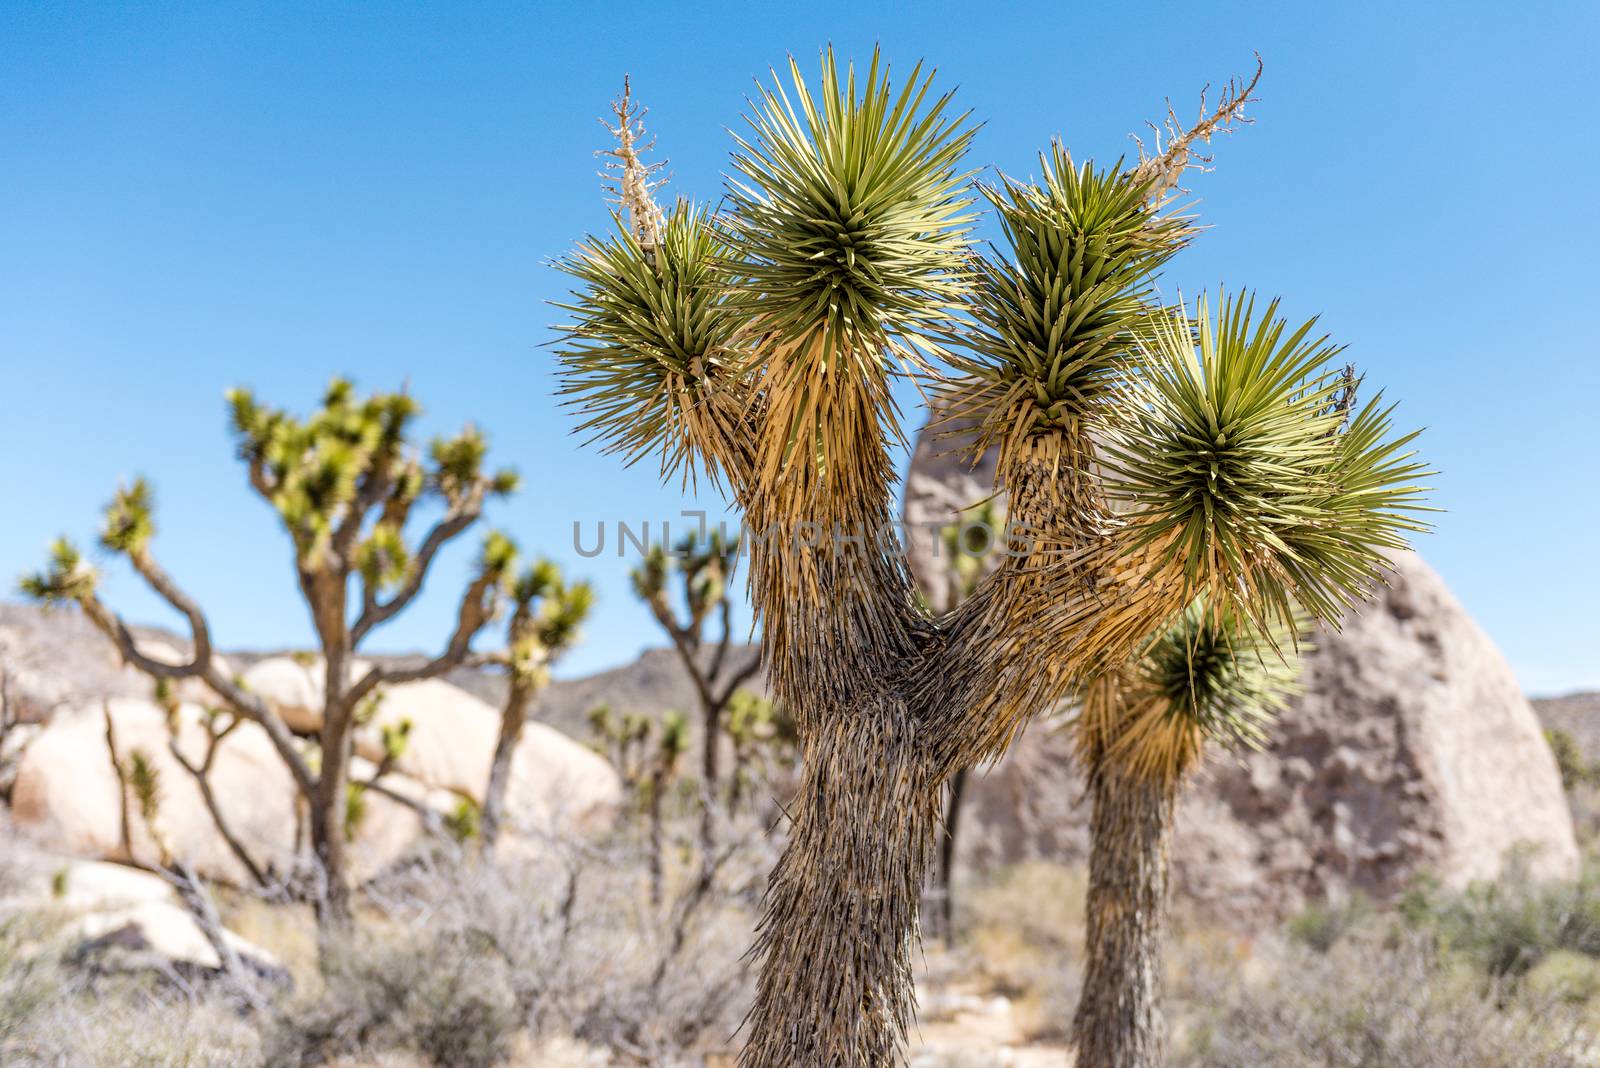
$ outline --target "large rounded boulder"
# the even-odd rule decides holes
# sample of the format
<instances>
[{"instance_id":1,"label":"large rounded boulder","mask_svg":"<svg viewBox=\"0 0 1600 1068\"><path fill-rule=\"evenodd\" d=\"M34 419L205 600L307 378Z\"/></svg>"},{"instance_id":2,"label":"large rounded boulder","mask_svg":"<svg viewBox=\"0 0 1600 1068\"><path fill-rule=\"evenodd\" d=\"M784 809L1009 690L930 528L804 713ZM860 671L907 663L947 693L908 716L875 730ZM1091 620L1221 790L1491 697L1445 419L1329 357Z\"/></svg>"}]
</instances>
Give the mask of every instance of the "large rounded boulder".
<instances>
[{"instance_id":1,"label":"large rounded boulder","mask_svg":"<svg viewBox=\"0 0 1600 1068\"><path fill-rule=\"evenodd\" d=\"M82 857L153 862L160 856L159 838L173 858L185 861L203 876L243 886L251 877L217 827L196 781L169 749L171 735L164 709L141 698L112 698L98 704L58 710L20 758L11 799L13 824L49 849ZM295 862L300 805L296 787L263 728L246 721L221 740L209 778L216 806L236 839L259 866L287 874ZM419 804L447 813L446 797L397 778L391 789L408 794L409 805L368 790L352 847L357 875L371 875L396 860L425 830ZM159 802L151 828L141 816L137 801L120 784L111 753L112 742L124 768L138 752L156 772ZM202 707L184 704L178 711L178 748L189 763L199 767L207 747Z\"/></svg>"},{"instance_id":2,"label":"large rounded boulder","mask_svg":"<svg viewBox=\"0 0 1600 1068\"><path fill-rule=\"evenodd\" d=\"M386 687L371 722L357 736L357 751L370 760L381 761L384 756L383 729L406 725L406 744L394 767L404 774L430 787L446 790L480 804L500 732L500 711L450 683L432 679ZM621 783L608 761L555 729L533 721L525 724L513 755L506 805L510 828L545 835L597 829L609 823L621 801Z\"/></svg>"}]
</instances>

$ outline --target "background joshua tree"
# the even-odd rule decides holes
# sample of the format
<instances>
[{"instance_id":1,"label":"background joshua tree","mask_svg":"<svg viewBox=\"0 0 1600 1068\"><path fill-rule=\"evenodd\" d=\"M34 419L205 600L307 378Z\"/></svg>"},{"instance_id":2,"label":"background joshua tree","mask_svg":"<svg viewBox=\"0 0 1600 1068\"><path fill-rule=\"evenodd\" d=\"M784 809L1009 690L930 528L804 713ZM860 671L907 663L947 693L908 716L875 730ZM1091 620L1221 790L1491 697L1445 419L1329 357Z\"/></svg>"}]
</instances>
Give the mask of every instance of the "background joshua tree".
<instances>
[{"instance_id":1,"label":"background joshua tree","mask_svg":"<svg viewBox=\"0 0 1600 1068\"><path fill-rule=\"evenodd\" d=\"M940 815L941 792L955 772L1000 755L1030 716L1120 676L1186 611L1267 639L1306 613L1331 622L1367 591L1415 521L1417 468L1389 437L1389 410L1369 403L1345 426L1327 348L1240 299L1197 315L1157 303L1151 278L1195 232L1165 205L1200 142L1238 115L1250 89L1234 87L1218 107L1138 166L1077 164L1059 143L1039 158L1040 177L976 187L1001 224L999 248L973 247L974 190L962 168L973 127L917 68L897 87L875 55L866 72L841 71L828 52L815 94L791 61L792 88L763 87L735 152L724 214L680 203L661 213L643 181L624 184L615 232L586 240L561 263L575 283L560 358L584 427L630 461L655 452L667 477L700 469L728 488L746 517L751 586L774 694L793 712L804 762L785 851L772 873L756 950L763 963L742 1064L756 1066L900 1064L912 1010L917 908ZM978 449L996 444L1009 513L1005 560L955 610L935 618L922 608L891 530L893 444L902 437L890 385L907 371L928 376L941 411L976 424ZM1100 858L1130 887L1151 887L1162 865L1161 836L1175 761L1214 730L1199 701L1096 701L1078 720L1101 832L1125 844ZM1125 937L1100 953L1105 987L1080 1016L1084 1068L1137 1068L1155 1061L1153 986L1132 968L1154 960L1159 911L1146 896L1124 900L1121 916L1101 894L1105 924ZM1139 1033L1095 1019L1110 1006L1131 1018Z\"/></svg>"},{"instance_id":2,"label":"background joshua tree","mask_svg":"<svg viewBox=\"0 0 1600 1068\"><path fill-rule=\"evenodd\" d=\"M579 628L593 606L593 588L586 582L567 583L554 563L541 557L517 573L508 591L512 606L507 626L507 650L478 657L478 662L499 665L508 675L507 696L503 705L500 729L485 791L479 832L484 849L492 853L502 825L513 756L520 740L534 697L548 684L551 665L577 641ZM486 554L515 555L515 547L500 535L486 549Z\"/></svg>"},{"instance_id":3,"label":"background joshua tree","mask_svg":"<svg viewBox=\"0 0 1600 1068\"><path fill-rule=\"evenodd\" d=\"M726 714L739 687L760 671L760 658L744 656L730 660L728 655L738 638L732 626L728 584L740 552L739 542L726 540L718 531L712 531L703 539L690 535L681 540L673 554L660 545L652 546L641 565L631 573L634 590L672 641L673 647L694 685L699 706L701 725L700 789L702 796L700 834L702 854L709 858L715 847L717 809L723 802L721 755ZM669 588L675 576L681 583L680 595Z\"/></svg>"},{"instance_id":4,"label":"background joshua tree","mask_svg":"<svg viewBox=\"0 0 1600 1068\"><path fill-rule=\"evenodd\" d=\"M727 794L727 807L730 815L737 815L743 808L751 791L759 784L772 785L780 772L793 765L795 754L794 724L781 707L769 699L746 690L738 690L729 701L723 730L729 741L733 759Z\"/></svg>"},{"instance_id":5,"label":"background joshua tree","mask_svg":"<svg viewBox=\"0 0 1600 1068\"><path fill-rule=\"evenodd\" d=\"M688 747L687 721L683 713L670 709L657 721L637 713L614 716L608 706L601 704L591 709L588 716L596 747L611 760L629 794L635 811L644 816L646 825L650 904L659 907L663 900L666 839L666 803L682 772L682 757ZM703 861L702 880L713 861Z\"/></svg>"},{"instance_id":6,"label":"background joshua tree","mask_svg":"<svg viewBox=\"0 0 1600 1068\"><path fill-rule=\"evenodd\" d=\"M975 592L980 581L1001 560L995 540L1002 536L1005 527L1003 509L992 497L962 512L957 522L939 530L939 548L948 562L946 566L947 587L944 603L952 608L964 602ZM937 862L930 881L931 895L936 903L934 934L947 940L954 938L954 902L953 874L957 851L961 812L970 768L962 767L950 776L943 803L943 819Z\"/></svg>"},{"instance_id":7,"label":"background joshua tree","mask_svg":"<svg viewBox=\"0 0 1600 1068\"><path fill-rule=\"evenodd\" d=\"M353 678L351 659L368 634L403 611L415 598L440 550L479 521L487 497L514 491L518 479L513 472L484 473L485 438L471 426L453 438L434 439L425 458L409 437L418 406L406 393L378 393L360 400L348 380L335 379L315 412L305 420L258 404L247 390L229 392L233 431L252 487L272 505L291 537L298 588L307 604L324 658L323 715L313 751L305 749L270 705L224 672L214 657L211 627L203 611L156 560L151 545L155 531L152 494L142 478L119 491L107 509L100 544L128 560L136 572L189 623L193 656L187 663L169 664L147 653L122 619L98 595L96 574L67 539L57 541L47 570L23 580L23 591L41 600L74 603L116 644L124 660L155 680L199 679L227 712L262 726L306 801L318 884L315 898L320 923L341 925L351 915L347 829L353 733L362 710L386 685L440 676L469 658L473 638L494 614L513 561L492 537L459 601L454 629L442 654L410 668L371 667ZM432 505L443 510L418 543L407 539L413 512Z\"/></svg>"}]
</instances>

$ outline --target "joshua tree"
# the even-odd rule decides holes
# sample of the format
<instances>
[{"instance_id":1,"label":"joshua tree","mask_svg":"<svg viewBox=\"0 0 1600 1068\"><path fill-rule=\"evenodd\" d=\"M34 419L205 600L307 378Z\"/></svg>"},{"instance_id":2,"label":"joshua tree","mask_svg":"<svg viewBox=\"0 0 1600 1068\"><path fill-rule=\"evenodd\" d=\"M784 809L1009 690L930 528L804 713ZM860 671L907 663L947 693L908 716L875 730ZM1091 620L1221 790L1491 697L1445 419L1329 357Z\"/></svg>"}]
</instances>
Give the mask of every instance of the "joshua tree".
<instances>
[{"instance_id":1,"label":"joshua tree","mask_svg":"<svg viewBox=\"0 0 1600 1068\"><path fill-rule=\"evenodd\" d=\"M791 765L794 759L793 723L782 709L769 699L746 690L739 690L730 698L723 730L730 743L733 765L730 771L727 798L729 815L738 813L745 802L747 792L758 783L770 783L774 773L774 764Z\"/></svg>"},{"instance_id":2,"label":"joshua tree","mask_svg":"<svg viewBox=\"0 0 1600 1068\"><path fill-rule=\"evenodd\" d=\"M721 802L721 756L723 727L729 704L738 688L760 670L760 659L752 656L732 663L727 656L737 637L732 625L728 584L740 551L739 542L726 540L713 530L703 542L694 535L686 536L671 555L661 545L653 546L631 576L634 589L671 640L673 647L693 683L700 711L702 740L700 789L702 796L700 834L702 852L708 859L715 845L716 808ZM682 595L676 599L668 586L674 573L681 579ZM716 628L708 628L714 617Z\"/></svg>"},{"instance_id":3,"label":"joshua tree","mask_svg":"<svg viewBox=\"0 0 1600 1068\"><path fill-rule=\"evenodd\" d=\"M586 715L593 737L591 747L607 759L616 771L626 792L631 796L638 791L645 779L647 756L645 746L652 732L651 719L639 713L614 714L608 704L600 703L589 709Z\"/></svg>"},{"instance_id":4,"label":"joshua tree","mask_svg":"<svg viewBox=\"0 0 1600 1068\"><path fill-rule=\"evenodd\" d=\"M650 757L648 776L645 783L649 836L650 876L650 898L652 906L659 907L663 901L665 804L669 792L679 778L682 755L687 748L687 721L681 712L668 711L662 717L655 735L655 748Z\"/></svg>"},{"instance_id":5,"label":"joshua tree","mask_svg":"<svg viewBox=\"0 0 1600 1068\"><path fill-rule=\"evenodd\" d=\"M673 786L680 780L682 757L688 746L687 720L681 712L668 709L658 720L636 713L614 716L608 706L601 704L591 709L587 717L595 737L595 747L612 761L639 814L644 815L648 840L648 863L651 904L659 907L663 899L666 801ZM704 862L702 871L710 871L710 862Z\"/></svg>"},{"instance_id":6,"label":"joshua tree","mask_svg":"<svg viewBox=\"0 0 1600 1068\"><path fill-rule=\"evenodd\" d=\"M982 579L1000 559L993 541L1004 528L1003 511L993 497L965 511L954 523L939 531L940 548L946 557L946 604L953 608L972 596ZM950 776L943 803L943 820L938 856L932 879L939 910L937 914L938 934L948 941L954 934L953 872L957 851L961 812L970 768L962 767Z\"/></svg>"},{"instance_id":7,"label":"joshua tree","mask_svg":"<svg viewBox=\"0 0 1600 1068\"><path fill-rule=\"evenodd\" d=\"M1080 165L1057 143L1040 156L1040 177L976 187L1000 222L1000 248L975 248L972 187L962 169L973 128L918 68L897 88L875 55L868 70L842 72L828 53L814 93L791 61L792 88L763 87L735 151L725 211L654 207L644 178L625 183L615 232L586 240L561 263L574 282L560 358L584 427L629 460L658 454L665 478L701 470L730 490L746 521L750 586L773 690L795 718L804 764L785 851L772 873L756 950L763 962L742 1062L748 1068L900 1064L912 1010L917 909L947 783L957 771L1001 754L1031 715L1121 677L1188 612L1262 642L1306 612L1331 622L1367 591L1416 519L1418 470L1390 434L1389 409L1370 403L1344 423L1327 345L1244 298L1225 298L1218 313L1159 305L1150 280L1195 231L1166 207L1199 142L1236 117L1250 89L1233 87L1219 108L1138 164ZM1006 559L951 613L924 611L891 528L893 443L901 436L890 384L905 372L924 374L941 409L978 425L977 447L999 446L999 482L1008 495ZM1100 856L1100 885L1157 889L1177 760L1220 729L1195 700L1162 704L1096 700L1079 722L1099 827L1120 844ZM1159 893L1115 901L1102 892L1090 904L1120 939L1093 940L1091 1017L1108 1007L1150 1029L1154 989L1141 973L1159 946ZM1152 1062L1146 1035L1081 1019L1084 1068L1137 1068ZM1186 677L1201 692L1212 661L1185 653Z\"/></svg>"},{"instance_id":8,"label":"joshua tree","mask_svg":"<svg viewBox=\"0 0 1600 1068\"><path fill-rule=\"evenodd\" d=\"M548 684L551 665L578 640L578 630L593 604L593 588L586 582L566 583L556 564L540 557L517 575L509 590L512 607L507 629L507 650L478 658L483 662L499 665L507 672L508 684L497 742L484 795L479 832L484 850L492 852L501 829L513 755L520 740L533 698ZM496 551L513 551L507 543Z\"/></svg>"},{"instance_id":9,"label":"joshua tree","mask_svg":"<svg viewBox=\"0 0 1600 1068\"><path fill-rule=\"evenodd\" d=\"M119 490L107 509L100 544L127 559L137 573L187 620L193 649L190 661L174 665L152 655L98 594L96 574L67 539L56 542L48 569L23 581L23 591L41 600L74 603L115 643L125 661L156 680L200 679L212 692L224 710L262 726L306 801L319 881L317 915L324 924L343 924L350 916L347 822L353 733L361 711L384 686L442 675L469 658L473 638L492 617L515 560L492 537L460 600L453 634L440 655L409 668L373 667L352 678L352 658L363 639L412 603L439 552L479 520L487 496L510 493L518 484L514 472L484 473L485 437L470 426L456 437L435 439L425 460L409 437L418 406L406 393L378 393L360 400L347 380L334 380L316 413L305 419L259 405L246 390L229 391L232 425L251 485L275 510L293 541L295 573L324 657L323 710L314 753L307 752L270 705L224 672L213 653L212 630L204 612L156 560L151 545L155 532L152 491L142 478ZM414 548L405 533L414 508L436 502L444 511Z\"/></svg>"}]
</instances>

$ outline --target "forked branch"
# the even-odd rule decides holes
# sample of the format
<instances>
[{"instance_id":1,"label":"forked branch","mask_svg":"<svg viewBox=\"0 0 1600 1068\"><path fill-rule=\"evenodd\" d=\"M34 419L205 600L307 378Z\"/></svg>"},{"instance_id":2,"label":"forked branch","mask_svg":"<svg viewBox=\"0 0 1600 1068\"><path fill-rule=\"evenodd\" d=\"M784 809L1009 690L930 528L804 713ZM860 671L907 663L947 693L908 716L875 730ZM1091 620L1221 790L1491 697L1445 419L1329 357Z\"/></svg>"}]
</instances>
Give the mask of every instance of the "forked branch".
<instances>
[{"instance_id":1,"label":"forked branch","mask_svg":"<svg viewBox=\"0 0 1600 1068\"><path fill-rule=\"evenodd\" d=\"M1244 106L1258 100L1253 94L1263 71L1263 62L1257 53L1257 70L1247 84L1236 78L1227 83L1215 109L1208 110L1208 86L1202 89L1198 119L1193 126L1185 127L1169 100L1163 125L1148 124L1153 132L1153 156L1147 155L1145 143L1135 135L1134 139L1139 148L1140 164L1135 173L1137 178L1151 182L1150 197L1157 200L1178 188L1184 172L1191 169L1204 171L1210 169L1212 156L1198 152L1196 145L1209 144L1213 136L1230 132L1234 124L1247 125L1254 121L1243 114Z\"/></svg>"}]
</instances>

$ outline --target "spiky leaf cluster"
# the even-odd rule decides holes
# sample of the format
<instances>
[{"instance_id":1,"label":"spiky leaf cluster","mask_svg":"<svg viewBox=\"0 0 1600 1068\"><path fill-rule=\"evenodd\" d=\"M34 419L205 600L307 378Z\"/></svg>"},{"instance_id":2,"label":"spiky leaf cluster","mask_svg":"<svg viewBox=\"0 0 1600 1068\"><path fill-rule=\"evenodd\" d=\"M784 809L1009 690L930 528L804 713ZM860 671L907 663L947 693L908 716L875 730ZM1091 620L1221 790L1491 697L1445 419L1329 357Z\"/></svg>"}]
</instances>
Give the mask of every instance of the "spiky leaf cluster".
<instances>
[{"instance_id":1,"label":"spiky leaf cluster","mask_svg":"<svg viewBox=\"0 0 1600 1068\"><path fill-rule=\"evenodd\" d=\"M164 797L160 769L143 749L135 748L130 753L125 766L124 777L138 807L140 818L147 827L153 827L158 818Z\"/></svg>"},{"instance_id":2,"label":"spiky leaf cluster","mask_svg":"<svg viewBox=\"0 0 1600 1068\"><path fill-rule=\"evenodd\" d=\"M927 332L960 294L971 214L961 162L975 130L965 115L954 115L949 94L930 99L932 74L923 75L920 63L896 90L876 51L861 83L852 64L841 74L831 48L823 55L820 87L815 96L791 58L792 97L780 82L760 87L748 137L736 137L730 228L739 274L735 304L783 342L820 332L828 341L819 350L825 359L844 354L866 360Z\"/></svg>"},{"instance_id":3,"label":"spiky leaf cluster","mask_svg":"<svg viewBox=\"0 0 1600 1068\"><path fill-rule=\"evenodd\" d=\"M411 556L402 531L391 522L379 522L371 533L358 547L355 554L355 564L369 588L376 590L390 588L400 585L410 573Z\"/></svg>"},{"instance_id":4,"label":"spiky leaf cluster","mask_svg":"<svg viewBox=\"0 0 1600 1068\"><path fill-rule=\"evenodd\" d=\"M136 479L129 485L120 488L106 509L100 543L113 552L136 554L142 551L154 533L153 508L153 494L148 482L142 477Z\"/></svg>"},{"instance_id":5,"label":"spiky leaf cluster","mask_svg":"<svg viewBox=\"0 0 1600 1068\"><path fill-rule=\"evenodd\" d=\"M586 620L593 608L595 595L592 585L585 580L568 584L563 582L549 591L543 598L537 623L537 633L540 644L553 653L569 648L576 640L582 623Z\"/></svg>"},{"instance_id":6,"label":"spiky leaf cluster","mask_svg":"<svg viewBox=\"0 0 1600 1068\"><path fill-rule=\"evenodd\" d=\"M1264 632L1253 620L1199 596L1146 646L1129 669L1096 681L1085 704L1079 735L1080 744L1096 746L1131 770L1173 781L1198 760L1208 742L1232 749L1261 747L1267 727L1294 691L1300 647L1295 622L1275 623Z\"/></svg>"},{"instance_id":7,"label":"spiky leaf cluster","mask_svg":"<svg viewBox=\"0 0 1600 1068\"><path fill-rule=\"evenodd\" d=\"M69 539L62 537L54 540L50 547L48 564L44 570L24 576L19 583L19 590L26 596L45 603L62 603L83 601L93 595L97 584L97 574L83 558L81 553Z\"/></svg>"},{"instance_id":8,"label":"spiky leaf cluster","mask_svg":"<svg viewBox=\"0 0 1600 1068\"><path fill-rule=\"evenodd\" d=\"M488 492L503 496L515 492L520 484L520 477L513 469L502 469L486 476L483 467L488 448L487 439L479 429L469 425L459 434L451 438L440 437L433 439L428 449L434 466L427 478L443 499L453 506L460 506L478 492Z\"/></svg>"},{"instance_id":9,"label":"spiky leaf cluster","mask_svg":"<svg viewBox=\"0 0 1600 1068\"><path fill-rule=\"evenodd\" d=\"M515 582L515 571L519 557L519 550L514 540L502 531L492 530L486 533L479 555L479 572L490 579L493 584L502 588L511 588Z\"/></svg>"},{"instance_id":10,"label":"spiky leaf cluster","mask_svg":"<svg viewBox=\"0 0 1600 1068\"><path fill-rule=\"evenodd\" d=\"M1273 303L1258 317L1251 297L1225 296L1214 319L1206 300L1199 303L1197 339L1186 316L1175 312L1155 327L1140 356L1145 368L1119 411L1119 425L1106 448L1112 496L1131 512L1134 547L1153 547L1162 561L1231 609L1261 620L1291 620L1297 605L1330 622L1369 587L1384 566L1382 552L1404 545L1403 531L1426 528L1417 517L1426 469L1405 449L1415 434L1390 440L1388 410L1369 405L1348 425L1337 400L1344 383L1328 362L1340 349L1313 333L1314 320L1291 330Z\"/></svg>"},{"instance_id":11,"label":"spiky leaf cluster","mask_svg":"<svg viewBox=\"0 0 1600 1068\"><path fill-rule=\"evenodd\" d=\"M587 581L567 582L556 563L539 556L508 581L513 607L509 638L510 668L526 683L540 687L547 681L551 663L578 640L581 626L592 611L595 598L593 587Z\"/></svg>"},{"instance_id":12,"label":"spiky leaf cluster","mask_svg":"<svg viewBox=\"0 0 1600 1068\"><path fill-rule=\"evenodd\" d=\"M659 759L666 773L670 775L676 771L681 758L688 748L688 721L684 714L678 711L667 711L662 716L660 723L658 746Z\"/></svg>"},{"instance_id":13,"label":"spiky leaf cluster","mask_svg":"<svg viewBox=\"0 0 1600 1068\"><path fill-rule=\"evenodd\" d=\"M353 563L385 585L400 581L404 564L398 535L416 502L433 493L452 508L469 507L484 494L512 492L516 487L516 473L508 471L487 475L482 468L487 445L482 433L469 426L457 437L435 439L430 448L431 466L423 466L409 440L409 430L421 408L406 392L378 393L359 399L350 380L339 378L330 383L319 408L305 419L260 404L247 389L228 391L231 420L240 455L250 466L253 485L271 500L294 539L301 559L312 566L321 564L334 532L351 514L373 506L381 509L376 527L367 533Z\"/></svg>"},{"instance_id":14,"label":"spiky leaf cluster","mask_svg":"<svg viewBox=\"0 0 1600 1068\"><path fill-rule=\"evenodd\" d=\"M620 218L608 238L591 237L557 263L576 283L571 300L557 305L571 315L556 351L562 364L562 394L584 414L578 429L631 464L649 453L659 452L663 477L716 461L718 438L706 421L716 418L705 400L705 388L732 388L736 321L729 311L722 274L729 252L724 235L705 210L680 201L668 214L658 242L646 251Z\"/></svg>"},{"instance_id":15,"label":"spiky leaf cluster","mask_svg":"<svg viewBox=\"0 0 1600 1068\"><path fill-rule=\"evenodd\" d=\"M1162 214L1148 196L1147 184L1117 166L1097 170L1090 162L1075 163L1063 145L1058 141L1039 160L1042 178L1035 184L1006 178L982 190L1002 226L1005 249L974 260L974 287L965 305L969 321L954 336L966 353L952 361L958 375L943 391L950 416L978 421L977 448L1051 430L1074 432L1102 409L1129 371L1135 339L1152 312L1152 276L1193 234L1186 218Z\"/></svg>"}]
</instances>

